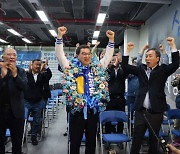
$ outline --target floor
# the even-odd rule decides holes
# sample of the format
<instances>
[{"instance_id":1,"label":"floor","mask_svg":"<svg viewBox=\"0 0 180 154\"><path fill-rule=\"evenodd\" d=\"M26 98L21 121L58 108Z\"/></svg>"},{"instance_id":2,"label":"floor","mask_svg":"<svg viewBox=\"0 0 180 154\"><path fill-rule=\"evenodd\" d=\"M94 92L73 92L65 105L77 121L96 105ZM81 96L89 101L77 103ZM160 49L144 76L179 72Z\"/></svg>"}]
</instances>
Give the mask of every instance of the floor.
<instances>
[{"instance_id":1,"label":"floor","mask_svg":"<svg viewBox=\"0 0 180 154\"><path fill-rule=\"evenodd\" d=\"M50 126L47 130L46 132L46 136L42 141L41 140L37 146L34 146L30 143L28 143L28 154L67 154L68 152L68 146L67 142L68 142L67 136L62 135L65 133L67 127L66 118L66 113L65 108L62 104L59 108L58 112L56 117L50 121ZM124 150L120 150L117 146L113 146L116 151L116 154L123 154L125 153ZM81 146L81 154L84 154L84 146ZM100 152L99 143L98 146L96 154L99 154ZM129 150L127 150L127 154L129 153ZM108 151L103 152L106 153L108 153ZM169 100L168 103L169 101L171 105L171 103ZM145 149L144 151L146 151Z\"/></svg>"},{"instance_id":2,"label":"floor","mask_svg":"<svg viewBox=\"0 0 180 154\"><path fill-rule=\"evenodd\" d=\"M50 122L50 126L47 131L46 137L41 141L39 143L37 146L34 146L30 143L28 143L28 154L67 154L68 152L68 137L63 135L65 133L67 125L66 120L66 112L64 107L60 107L56 118L55 118ZM124 154L124 150L120 150L117 146L112 145L112 146L116 151L118 153ZM84 154L85 146L82 145L80 150L81 152L81 154ZM100 152L99 144L98 142L96 153L99 154ZM106 149L105 152L106 153L107 153Z\"/></svg>"}]
</instances>

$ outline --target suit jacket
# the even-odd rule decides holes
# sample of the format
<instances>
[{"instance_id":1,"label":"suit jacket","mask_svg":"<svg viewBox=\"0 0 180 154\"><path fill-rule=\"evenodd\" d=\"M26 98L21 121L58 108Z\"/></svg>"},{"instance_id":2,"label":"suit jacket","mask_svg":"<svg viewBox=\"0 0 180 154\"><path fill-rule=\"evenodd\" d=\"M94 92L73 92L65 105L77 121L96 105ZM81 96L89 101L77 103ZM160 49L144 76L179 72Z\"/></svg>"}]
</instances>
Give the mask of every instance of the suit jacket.
<instances>
[{"instance_id":1,"label":"suit jacket","mask_svg":"<svg viewBox=\"0 0 180 154\"><path fill-rule=\"evenodd\" d=\"M117 72L117 76L115 73L115 70L113 65L111 66L107 69L107 73L108 72L110 78L109 78L108 82L109 94L112 95L118 95L124 97L125 89L125 81L128 75L121 67L120 65L119 68Z\"/></svg>"},{"instance_id":2,"label":"suit jacket","mask_svg":"<svg viewBox=\"0 0 180 154\"><path fill-rule=\"evenodd\" d=\"M176 52L172 53L172 63L168 65L164 64L156 66L151 72L149 80L148 78L145 71L147 67L146 65L142 64L138 66L133 66L128 64L129 56L123 56L122 62L122 66L126 71L130 73L138 76L139 80L139 88L137 94L137 96L135 102L135 111L140 110L143 105L145 97L147 92L149 92L149 95L151 107L154 112L163 112L167 110L166 96L164 91L165 85L165 83L168 77L169 76L177 70L179 66L179 52Z\"/></svg>"},{"instance_id":3,"label":"suit jacket","mask_svg":"<svg viewBox=\"0 0 180 154\"><path fill-rule=\"evenodd\" d=\"M42 72L44 73L46 78L45 81L43 89L43 99L48 100L46 99L51 98L51 92L49 84L49 80L50 80L52 76L52 72L51 72L50 68L48 68L44 71L46 72Z\"/></svg>"},{"instance_id":4,"label":"suit jacket","mask_svg":"<svg viewBox=\"0 0 180 154\"><path fill-rule=\"evenodd\" d=\"M27 76L27 80L28 80L27 84L27 88L24 94L24 99L28 101L30 101L35 103L41 101L41 100L43 96L43 91L44 85L46 82L47 81L46 74L41 72L40 73L39 72L37 76L37 80L35 83L34 77L32 73L33 72L26 72Z\"/></svg>"},{"instance_id":5,"label":"suit jacket","mask_svg":"<svg viewBox=\"0 0 180 154\"><path fill-rule=\"evenodd\" d=\"M23 102L24 92L27 86L27 79L25 70L21 68L17 67L17 77L13 78L11 74L11 72L8 79L8 83L10 102L11 109L13 114L15 118L24 118L24 104ZM0 88L2 88L3 80L0 76ZM0 71L1 73L1 68Z\"/></svg>"}]
</instances>

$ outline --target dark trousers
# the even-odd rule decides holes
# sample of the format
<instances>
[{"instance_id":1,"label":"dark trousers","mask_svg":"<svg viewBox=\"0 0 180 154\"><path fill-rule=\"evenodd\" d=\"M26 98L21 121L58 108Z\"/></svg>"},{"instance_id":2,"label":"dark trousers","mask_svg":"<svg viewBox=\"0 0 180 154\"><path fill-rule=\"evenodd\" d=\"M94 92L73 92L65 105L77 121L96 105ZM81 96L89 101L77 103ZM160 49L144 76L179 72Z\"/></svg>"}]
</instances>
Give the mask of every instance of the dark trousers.
<instances>
[{"instance_id":1,"label":"dark trousers","mask_svg":"<svg viewBox=\"0 0 180 154\"><path fill-rule=\"evenodd\" d=\"M80 152L80 148L81 142L83 135L83 133L85 133L86 139L86 145L85 154L95 154L96 143L97 125L98 118L98 114L93 115L95 114L93 112L89 112L87 115L87 119L85 121L84 116L85 115L81 112L78 112L74 114L75 115L70 114L70 154L79 154Z\"/></svg>"},{"instance_id":2,"label":"dark trousers","mask_svg":"<svg viewBox=\"0 0 180 154\"><path fill-rule=\"evenodd\" d=\"M0 107L0 154L5 154L5 144L6 136L5 138L6 130L8 127L10 130L12 145L12 153L15 154L21 154L22 146L22 141L24 125L24 117L21 118L23 119L17 119L13 116L11 111L9 107L7 108Z\"/></svg>"},{"instance_id":3,"label":"dark trousers","mask_svg":"<svg viewBox=\"0 0 180 154\"><path fill-rule=\"evenodd\" d=\"M110 97L110 102L108 102L106 109L106 111L113 110L125 111L125 100L124 96L122 97L116 97L118 98L114 97ZM115 128L110 124L112 123L107 122L105 125L105 129L106 133L116 132L114 131L116 131ZM124 127L123 122L118 122L117 126L117 133L123 133L123 129Z\"/></svg>"},{"instance_id":4,"label":"dark trousers","mask_svg":"<svg viewBox=\"0 0 180 154\"><path fill-rule=\"evenodd\" d=\"M32 126L32 136L38 137L37 136L38 130L40 129L41 123L41 115L42 107L42 103L41 101L37 102L32 102L25 100L25 109L29 110L28 111L28 115L29 117L29 113L32 112L33 119Z\"/></svg>"},{"instance_id":5,"label":"dark trousers","mask_svg":"<svg viewBox=\"0 0 180 154\"><path fill-rule=\"evenodd\" d=\"M159 134L159 132L163 119L163 113L152 113L145 111L136 111L135 116L134 132L133 134L132 145L130 154L139 154L139 153L144 135L148 127L149 133L149 149L148 153L151 154L159 154L158 151L158 142L156 138L149 127L149 126L146 120L145 119L143 114L145 113L145 114L151 125L153 129L156 134Z\"/></svg>"}]
</instances>

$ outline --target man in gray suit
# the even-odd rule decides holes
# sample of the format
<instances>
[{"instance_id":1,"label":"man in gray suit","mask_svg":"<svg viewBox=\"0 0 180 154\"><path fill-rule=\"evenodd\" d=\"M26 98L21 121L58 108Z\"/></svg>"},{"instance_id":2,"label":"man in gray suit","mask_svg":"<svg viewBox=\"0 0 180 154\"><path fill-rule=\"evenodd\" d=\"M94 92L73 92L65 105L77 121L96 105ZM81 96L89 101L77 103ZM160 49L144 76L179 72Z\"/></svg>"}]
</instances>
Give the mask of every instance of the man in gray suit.
<instances>
[{"instance_id":1,"label":"man in gray suit","mask_svg":"<svg viewBox=\"0 0 180 154\"><path fill-rule=\"evenodd\" d=\"M12 48L8 48L4 50L2 57L3 61L0 62L0 154L5 154L5 145L4 147L6 130L8 128L10 129L12 145L12 153L15 154L21 154L22 148L22 143L24 120L24 111L23 96L23 92L25 89L27 84L27 80L25 71L21 68L16 67L17 52Z\"/></svg>"}]
</instances>

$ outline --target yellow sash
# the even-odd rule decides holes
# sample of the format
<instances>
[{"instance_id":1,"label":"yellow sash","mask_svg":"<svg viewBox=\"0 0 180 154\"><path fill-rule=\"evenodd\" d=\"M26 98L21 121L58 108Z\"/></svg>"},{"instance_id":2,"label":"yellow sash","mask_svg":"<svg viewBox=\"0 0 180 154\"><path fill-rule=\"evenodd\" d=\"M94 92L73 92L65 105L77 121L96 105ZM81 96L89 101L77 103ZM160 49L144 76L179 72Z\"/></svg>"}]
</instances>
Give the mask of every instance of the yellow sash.
<instances>
[{"instance_id":1,"label":"yellow sash","mask_svg":"<svg viewBox=\"0 0 180 154\"><path fill-rule=\"evenodd\" d=\"M80 76L76 78L77 84L77 92L80 94L84 94L84 77L82 76Z\"/></svg>"}]
</instances>

